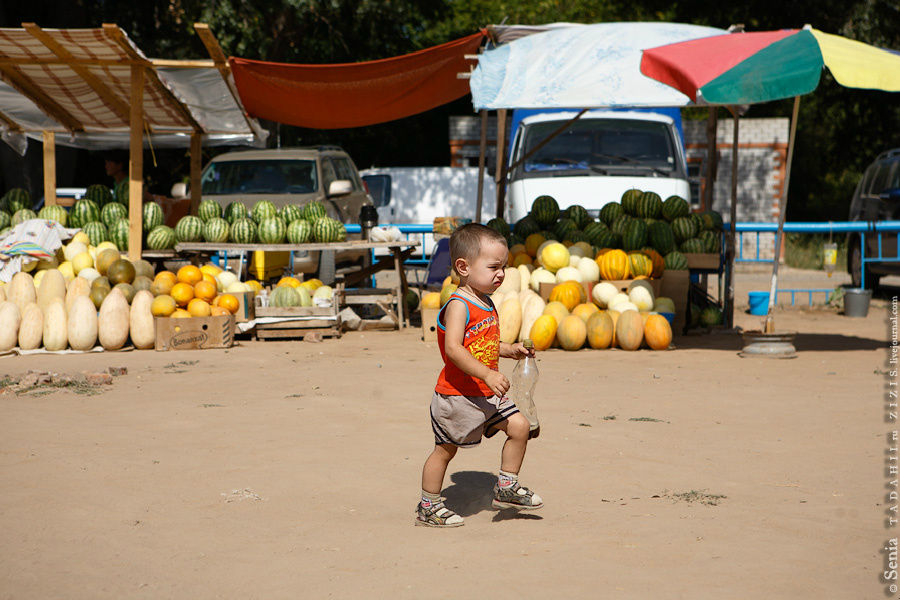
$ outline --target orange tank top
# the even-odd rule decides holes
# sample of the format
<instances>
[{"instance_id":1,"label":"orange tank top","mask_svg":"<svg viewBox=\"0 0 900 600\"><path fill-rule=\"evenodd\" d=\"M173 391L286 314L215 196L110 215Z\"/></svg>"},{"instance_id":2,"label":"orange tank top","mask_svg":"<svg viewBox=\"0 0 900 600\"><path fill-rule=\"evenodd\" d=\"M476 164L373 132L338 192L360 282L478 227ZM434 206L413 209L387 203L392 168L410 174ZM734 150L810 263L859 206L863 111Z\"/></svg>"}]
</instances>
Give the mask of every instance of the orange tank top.
<instances>
[{"instance_id":1,"label":"orange tank top","mask_svg":"<svg viewBox=\"0 0 900 600\"><path fill-rule=\"evenodd\" d=\"M463 301L467 311L467 318L464 334L463 346L478 360L493 370L499 370L499 354L500 342L498 313L489 299L486 306L454 293L438 314L437 325L437 338L442 358L445 365L438 378L435 391L447 395L480 396L493 396L494 393L483 380L466 374L447 358L444 347L445 334L444 311L451 301Z\"/></svg>"}]
</instances>

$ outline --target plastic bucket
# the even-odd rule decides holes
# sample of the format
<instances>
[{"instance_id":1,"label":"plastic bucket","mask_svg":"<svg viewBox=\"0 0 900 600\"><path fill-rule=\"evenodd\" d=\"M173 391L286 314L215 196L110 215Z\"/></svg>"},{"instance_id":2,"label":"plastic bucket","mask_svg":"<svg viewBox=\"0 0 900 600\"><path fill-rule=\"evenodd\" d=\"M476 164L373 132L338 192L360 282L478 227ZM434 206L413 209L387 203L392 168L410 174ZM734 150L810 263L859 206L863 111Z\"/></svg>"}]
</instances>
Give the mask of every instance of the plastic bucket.
<instances>
[{"instance_id":1,"label":"plastic bucket","mask_svg":"<svg viewBox=\"0 0 900 600\"><path fill-rule=\"evenodd\" d=\"M763 291L751 291L748 293L749 297L749 310L750 314L760 316L765 316L768 314L769 292Z\"/></svg>"},{"instance_id":2,"label":"plastic bucket","mask_svg":"<svg viewBox=\"0 0 900 600\"><path fill-rule=\"evenodd\" d=\"M870 302L872 295L872 290L857 288L849 288L844 290L844 312L845 316L854 317L866 317L868 312Z\"/></svg>"}]
</instances>

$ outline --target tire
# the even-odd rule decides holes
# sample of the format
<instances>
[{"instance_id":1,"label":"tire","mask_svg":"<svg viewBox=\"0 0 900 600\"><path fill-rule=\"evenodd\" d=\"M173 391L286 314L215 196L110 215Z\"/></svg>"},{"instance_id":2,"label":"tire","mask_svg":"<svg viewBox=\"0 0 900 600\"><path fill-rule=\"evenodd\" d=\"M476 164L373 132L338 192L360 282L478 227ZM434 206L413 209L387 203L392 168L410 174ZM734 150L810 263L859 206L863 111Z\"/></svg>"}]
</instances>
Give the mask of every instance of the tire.
<instances>
[{"instance_id":1,"label":"tire","mask_svg":"<svg viewBox=\"0 0 900 600\"><path fill-rule=\"evenodd\" d=\"M859 243L859 238L852 238L850 241L850 247L848 253L848 269L850 273L853 287L857 288L861 287L861 257ZM866 275L865 288L874 290L878 287L881 275L873 273L870 268Z\"/></svg>"}]
</instances>

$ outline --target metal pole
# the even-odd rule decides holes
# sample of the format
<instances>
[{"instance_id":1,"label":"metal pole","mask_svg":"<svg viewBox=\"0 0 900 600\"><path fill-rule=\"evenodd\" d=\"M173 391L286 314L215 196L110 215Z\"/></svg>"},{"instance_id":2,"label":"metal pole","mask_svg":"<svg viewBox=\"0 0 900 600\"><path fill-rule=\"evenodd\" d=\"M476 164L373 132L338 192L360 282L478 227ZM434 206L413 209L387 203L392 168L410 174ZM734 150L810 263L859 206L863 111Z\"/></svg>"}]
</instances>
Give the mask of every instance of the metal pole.
<instances>
[{"instance_id":1,"label":"metal pole","mask_svg":"<svg viewBox=\"0 0 900 600\"><path fill-rule=\"evenodd\" d=\"M736 231L738 159L739 117L735 107L729 105L728 109L731 113L733 118L733 134L732 157L730 227L726 250L726 260L725 285L726 289L725 310L725 323L727 328L731 329L734 325L734 266Z\"/></svg>"},{"instance_id":2,"label":"metal pole","mask_svg":"<svg viewBox=\"0 0 900 600\"><path fill-rule=\"evenodd\" d=\"M775 252L768 307L765 323L765 333L774 333L775 325L772 313L776 301L777 285L777 279L784 224L786 217L787 198L791 171L792 160L799 109L800 97L796 96L794 101L791 121L788 147L786 159L785 178L780 203L777 232L775 238Z\"/></svg>"},{"instance_id":3,"label":"metal pole","mask_svg":"<svg viewBox=\"0 0 900 600\"><path fill-rule=\"evenodd\" d=\"M480 147L479 162L478 185L475 223L481 223L483 197L483 188L485 171L487 127L488 119L486 109L480 110L481 118L481 128Z\"/></svg>"},{"instance_id":4,"label":"metal pole","mask_svg":"<svg viewBox=\"0 0 900 600\"><path fill-rule=\"evenodd\" d=\"M496 170L495 174L496 194L495 216L502 219L504 215L504 206L506 186L506 149L507 145L506 136L506 126L508 113L507 109L499 109L497 116Z\"/></svg>"}]
</instances>

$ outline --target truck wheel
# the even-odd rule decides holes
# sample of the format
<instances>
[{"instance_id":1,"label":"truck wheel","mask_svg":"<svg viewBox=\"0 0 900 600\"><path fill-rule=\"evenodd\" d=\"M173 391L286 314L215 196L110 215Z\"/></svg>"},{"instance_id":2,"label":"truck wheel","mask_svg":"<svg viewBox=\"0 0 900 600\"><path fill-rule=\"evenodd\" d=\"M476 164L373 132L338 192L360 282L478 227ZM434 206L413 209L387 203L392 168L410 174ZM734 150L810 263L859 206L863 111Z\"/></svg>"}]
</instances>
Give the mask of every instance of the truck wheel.
<instances>
[{"instance_id":1,"label":"truck wheel","mask_svg":"<svg viewBox=\"0 0 900 600\"><path fill-rule=\"evenodd\" d=\"M851 240L850 244L848 259L848 269L850 272L852 285L857 288L861 287L862 275L862 263L859 245L859 239ZM865 289L877 289L880 279L880 275L874 274L870 269L866 274Z\"/></svg>"}]
</instances>

